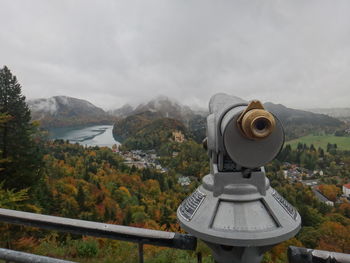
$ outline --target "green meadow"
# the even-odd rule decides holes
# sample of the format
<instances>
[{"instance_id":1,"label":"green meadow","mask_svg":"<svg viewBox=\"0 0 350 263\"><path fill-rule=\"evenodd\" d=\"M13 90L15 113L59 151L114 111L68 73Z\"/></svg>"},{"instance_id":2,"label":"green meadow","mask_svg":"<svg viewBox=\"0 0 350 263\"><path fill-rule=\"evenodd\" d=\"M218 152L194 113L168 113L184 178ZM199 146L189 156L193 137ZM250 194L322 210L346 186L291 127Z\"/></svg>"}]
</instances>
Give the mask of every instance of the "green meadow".
<instances>
[{"instance_id":1,"label":"green meadow","mask_svg":"<svg viewBox=\"0 0 350 263\"><path fill-rule=\"evenodd\" d=\"M350 150L350 137L343 137L331 135L308 135L303 137L302 137L288 141L284 144L289 144L293 147L291 148L296 148L299 142L307 144L309 147L312 143L314 145L316 149L319 147L324 148L322 149L327 149L327 144L329 143L333 144L337 144L337 148L340 150Z\"/></svg>"}]
</instances>

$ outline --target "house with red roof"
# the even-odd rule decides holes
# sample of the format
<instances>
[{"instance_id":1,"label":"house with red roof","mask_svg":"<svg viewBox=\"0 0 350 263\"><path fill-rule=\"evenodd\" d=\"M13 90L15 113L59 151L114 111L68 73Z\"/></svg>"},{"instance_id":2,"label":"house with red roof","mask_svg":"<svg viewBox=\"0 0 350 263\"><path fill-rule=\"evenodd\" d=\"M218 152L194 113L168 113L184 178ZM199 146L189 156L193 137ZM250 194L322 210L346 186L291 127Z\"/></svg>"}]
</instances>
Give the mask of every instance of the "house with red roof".
<instances>
[{"instance_id":1,"label":"house with red roof","mask_svg":"<svg viewBox=\"0 0 350 263\"><path fill-rule=\"evenodd\" d=\"M343 194L347 197L350 197L350 183L343 185L343 189L341 190L343 190Z\"/></svg>"}]
</instances>

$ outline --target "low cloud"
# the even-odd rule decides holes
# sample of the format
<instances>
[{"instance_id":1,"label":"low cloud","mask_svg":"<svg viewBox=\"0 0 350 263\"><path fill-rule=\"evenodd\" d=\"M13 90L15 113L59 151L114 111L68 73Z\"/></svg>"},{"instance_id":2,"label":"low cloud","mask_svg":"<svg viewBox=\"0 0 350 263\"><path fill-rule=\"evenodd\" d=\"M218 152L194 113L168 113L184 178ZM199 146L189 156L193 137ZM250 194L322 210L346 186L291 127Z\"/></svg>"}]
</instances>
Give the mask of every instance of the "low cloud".
<instances>
[{"instance_id":1,"label":"low cloud","mask_svg":"<svg viewBox=\"0 0 350 263\"><path fill-rule=\"evenodd\" d=\"M91 1L82 0L68 1L46 1L42 0L26 1L14 0L10 1L0 0L0 64L8 65L23 86L23 91L28 98L47 97L57 95L65 95L86 99L106 109L116 108L127 102L147 100L161 94L173 97L183 103L206 106L211 95L217 92L225 92L249 99L257 98L299 108L318 107L349 107L350 89L350 1L336 1L310 0L277 1L273 0L233 1L186 0L172 1L156 0L152 1Z\"/></svg>"}]
</instances>

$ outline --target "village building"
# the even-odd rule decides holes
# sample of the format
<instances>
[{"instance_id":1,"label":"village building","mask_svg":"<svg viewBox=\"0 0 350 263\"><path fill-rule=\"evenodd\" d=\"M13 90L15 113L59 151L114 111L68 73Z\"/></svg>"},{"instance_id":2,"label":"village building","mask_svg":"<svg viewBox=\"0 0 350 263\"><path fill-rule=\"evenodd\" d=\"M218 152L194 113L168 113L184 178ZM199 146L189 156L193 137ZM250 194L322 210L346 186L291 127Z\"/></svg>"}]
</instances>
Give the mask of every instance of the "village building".
<instances>
[{"instance_id":1,"label":"village building","mask_svg":"<svg viewBox=\"0 0 350 263\"><path fill-rule=\"evenodd\" d=\"M316 198L321 202L326 204L330 206L334 206L334 202L329 200L328 198L327 198L321 193L317 190L316 189L312 189L313 193L314 193Z\"/></svg>"},{"instance_id":2,"label":"village building","mask_svg":"<svg viewBox=\"0 0 350 263\"><path fill-rule=\"evenodd\" d=\"M152 168L157 170L163 173L167 172L167 170L161 166L160 162L159 161L159 156L157 156L154 150L150 150L146 152L142 150L133 150L129 151L121 152L122 151L116 152L124 158L124 164L128 166L129 167L133 167L140 169Z\"/></svg>"},{"instance_id":3,"label":"village building","mask_svg":"<svg viewBox=\"0 0 350 263\"><path fill-rule=\"evenodd\" d=\"M302 183L306 186L317 186L318 184L318 180L303 180Z\"/></svg>"},{"instance_id":4,"label":"village building","mask_svg":"<svg viewBox=\"0 0 350 263\"><path fill-rule=\"evenodd\" d=\"M343 185L342 190L343 190L343 194L347 197L350 197L350 183Z\"/></svg>"},{"instance_id":5,"label":"village building","mask_svg":"<svg viewBox=\"0 0 350 263\"><path fill-rule=\"evenodd\" d=\"M127 162L123 162L129 167L132 167L133 166L138 169L142 169L147 168L147 164L145 162L139 161L125 161Z\"/></svg>"},{"instance_id":6,"label":"village building","mask_svg":"<svg viewBox=\"0 0 350 263\"><path fill-rule=\"evenodd\" d=\"M317 175L322 176L324 176L324 174L323 170L314 170L312 174L313 176Z\"/></svg>"},{"instance_id":7,"label":"village building","mask_svg":"<svg viewBox=\"0 0 350 263\"><path fill-rule=\"evenodd\" d=\"M182 186L186 186L190 185L191 182L189 177L183 176L178 179L178 183Z\"/></svg>"}]
</instances>

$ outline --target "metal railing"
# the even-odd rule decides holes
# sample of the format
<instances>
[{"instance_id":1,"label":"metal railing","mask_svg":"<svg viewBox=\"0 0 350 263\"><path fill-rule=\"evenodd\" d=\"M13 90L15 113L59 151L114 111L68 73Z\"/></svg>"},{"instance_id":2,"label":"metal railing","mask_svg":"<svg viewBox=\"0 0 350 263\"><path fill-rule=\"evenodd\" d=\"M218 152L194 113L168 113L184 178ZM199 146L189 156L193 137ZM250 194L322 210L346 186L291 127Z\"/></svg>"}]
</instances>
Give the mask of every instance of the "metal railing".
<instances>
[{"instance_id":1,"label":"metal railing","mask_svg":"<svg viewBox=\"0 0 350 263\"><path fill-rule=\"evenodd\" d=\"M185 234L147 229L95 222L61 217L44 215L6 209L0 209L0 222L23 225L64 232L82 235L92 236L132 242L139 244L139 262L143 263L143 245L146 244L188 250L196 250L197 239L189 234ZM36 262L55 262L57 261L33 261ZM34 262L32 261L14 261L17 262ZM1 257L2 255L0 250L0 259L7 259ZM6 254L12 254L11 249ZM50 258L45 259L49 260Z\"/></svg>"},{"instance_id":2,"label":"metal railing","mask_svg":"<svg viewBox=\"0 0 350 263\"><path fill-rule=\"evenodd\" d=\"M138 243L139 262L143 263L143 245L148 244L158 246L188 250L196 250L197 239L191 235L132 227L94 222L61 217L44 215L0 208L0 222L4 222L14 224L23 225L76 234L99 237ZM289 263L350 263L350 255L346 254L290 246L288 249L288 257ZM73 263L69 261L26 253L7 249L0 249L0 259L10 262L14 262L25 263L29 262L52 263ZM201 262L201 254L197 255L198 262Z\"/></svg>"},{"instance_id":3,"label":"metal railing","mask_svg":"<svg viewBox=\"0 0 350 263\"><path fill-rule=\"evenodd\" d=\"M350 255L348 254L340 253L325 251L310 249L291 246L288 249L288 255L289 263L350 263Z\"/></svg>"},{"instance_id":4,"label":"metal railing","mask_svg":"<svg viewBox=\"0 0 350 263\"><path fill-rule=\"evenodd\" d=\"M0 248L0 259L2 259L8 262L27 263L27 262L44 263L75 263L71 261L62 260L54 258L42 256L37 255L23 252Z\"/></svg>"}]
</instances>

